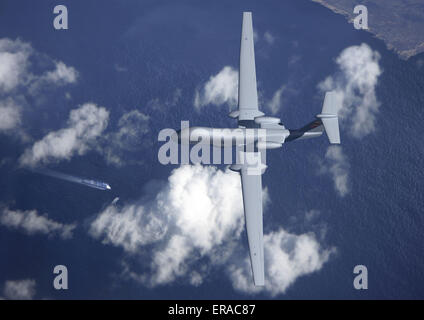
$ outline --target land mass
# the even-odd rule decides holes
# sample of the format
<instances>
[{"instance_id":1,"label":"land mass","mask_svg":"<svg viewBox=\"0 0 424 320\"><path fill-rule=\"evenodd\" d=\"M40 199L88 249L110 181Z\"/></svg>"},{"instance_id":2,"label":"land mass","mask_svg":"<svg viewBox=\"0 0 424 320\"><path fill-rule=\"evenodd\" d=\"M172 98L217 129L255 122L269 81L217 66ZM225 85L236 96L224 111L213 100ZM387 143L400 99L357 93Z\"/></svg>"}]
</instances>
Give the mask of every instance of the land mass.
<instances>
[{"instance_id":1,"label":"land mass","mask_svg":"<svg viewBox=\"0 0 424 320\"><path fill-rule=\"evenodd\" d=\"M368 10L368 31L372 33L378 38L383 40L389 49L394 50L401 58L406 60L411 57L424 51L424 0L405 0L401 1L397 0L365 0L361 1L349 0L311 0L319 3L337 13L344 15L352 24L356 14L353 13L354 6L361 4L366 6Z\"/></svg>"}]
</instances>

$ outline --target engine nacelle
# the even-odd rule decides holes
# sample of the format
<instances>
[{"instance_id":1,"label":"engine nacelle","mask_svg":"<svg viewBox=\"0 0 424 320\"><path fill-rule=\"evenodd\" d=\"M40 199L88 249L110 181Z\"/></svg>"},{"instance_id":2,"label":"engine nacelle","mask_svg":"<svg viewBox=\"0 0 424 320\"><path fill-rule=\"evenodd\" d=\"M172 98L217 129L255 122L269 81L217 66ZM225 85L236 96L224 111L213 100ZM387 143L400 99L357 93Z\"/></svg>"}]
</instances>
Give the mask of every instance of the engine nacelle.
<instances>
[{"instance_id":1,"label":"engine nacelle","mask_svg":"<svg viewBox=\"0 0 424 320\"><path fill-rule=\"evenodd\" d=\"M243 167L239 164L233 164L228 168L231 170L236 172L240 172L242 168Z\"/></svg>"},{"instance_id":2,"label":"engine nacelle","mask_svg":"<svg viewBox=\"0 0 424 320\"><path fill-rule=\"evenodd\" d=\"M282 147L282 145L281 143L266 141L258 141L257 144L258 149L274 149Z\"/></svg>"},{"instance_id":3,"label":"engine nacelle","mask_svg":"<svg viewBox=\"0 0 424 320\"><path fill-rule=\"evenodd\" d=\"M279 124L281 120L279 118L266 116L260 116L262 117L257 117L254 119L255 123L260 124Z\"/></svg>"}]
</instances>

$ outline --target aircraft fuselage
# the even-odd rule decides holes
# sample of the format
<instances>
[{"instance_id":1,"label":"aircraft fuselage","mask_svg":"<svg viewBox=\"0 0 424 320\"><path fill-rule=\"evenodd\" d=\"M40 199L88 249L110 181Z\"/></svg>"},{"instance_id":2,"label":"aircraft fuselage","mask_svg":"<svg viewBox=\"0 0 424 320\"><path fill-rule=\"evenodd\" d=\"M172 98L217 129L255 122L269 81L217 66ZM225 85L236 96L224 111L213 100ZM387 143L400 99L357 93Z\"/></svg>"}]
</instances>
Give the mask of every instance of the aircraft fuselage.
<instances>
[{"instance_id":1,"label":"aircraft fuselage","mask_svg":"<svg viewBox=\"0 0 424 320\"><path fill-rule=\"evenodd\" d=\"M205 144L223 148L232 146L262 143L265 148L267 149L279 147L283 144L286 137L291 133L281 125L280 128L222 128L200 127L191 127L182 129L178 133L178 142L184 144Z\"/></svg>"}]
</instances>

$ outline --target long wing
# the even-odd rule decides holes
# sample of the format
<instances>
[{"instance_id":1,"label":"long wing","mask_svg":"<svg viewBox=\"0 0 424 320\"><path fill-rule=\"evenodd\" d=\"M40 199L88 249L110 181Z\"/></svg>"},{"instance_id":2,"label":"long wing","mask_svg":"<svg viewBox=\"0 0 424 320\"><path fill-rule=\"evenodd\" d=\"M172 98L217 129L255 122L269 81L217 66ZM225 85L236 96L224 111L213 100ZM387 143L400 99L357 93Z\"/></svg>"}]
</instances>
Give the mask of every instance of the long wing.
<instances>
[{"instance_id":1,"label":"long wing","mask_svg":"<svg viewBox=\"0 0 424 320\"><path fill-rule=\"evenodd\" d=\"M248 239L251 263L253 274L254 282L256 286L264 286L264 259L263 236L263 224L262 201L262 182L261 175L264 170L260 167L249 167L248 165L244 165L241 169L241 176L243 199L245 218Z\"/></svg>"},{"instance_id":2,"label":"long wing","mask_svg":"<svg viewBox=\"0 0 424 320\"><path fill-rule=\"evenodd\" d=\"M252 12L244 12L243 15L242 34L241 41L240 60L239 81L239 100L238 98L239 107L238 114L239 120L252 120L256 117L263 115L263 113L258 110L258 100L255 65L254 44L254 38L252 20Z\"/></svg>"}]
</instances>

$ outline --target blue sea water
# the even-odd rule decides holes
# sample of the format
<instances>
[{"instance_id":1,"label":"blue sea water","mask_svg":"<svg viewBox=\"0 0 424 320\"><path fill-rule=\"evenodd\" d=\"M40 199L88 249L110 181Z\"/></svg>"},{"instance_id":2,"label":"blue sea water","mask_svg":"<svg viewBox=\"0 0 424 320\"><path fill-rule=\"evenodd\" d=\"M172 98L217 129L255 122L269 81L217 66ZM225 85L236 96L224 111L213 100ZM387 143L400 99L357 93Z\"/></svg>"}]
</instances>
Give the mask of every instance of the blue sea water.
<instances>
[{"instance_id":1,"label":"blue sea water","mask_svg":"<svg viewBox=\"0 0 424 320\"><path fill-rule=\"evenodd\" d=\"M327 247L336 246L337 252L319 271L298 279L279 299L387 299L424 298L423 213L423 180L422 161L424 150L422 135L424 96L424 67L419 68L417 61L424 58L422 54L405 61L401 60L370 33L355 30L344 18L311 1L215 1L210 3L195 1L62 1L69 9L69 31L55 31L52 26L54 1L2 1L0 8L0 37L17 38L30 42L36 50L73 66L80 72L79 85L49 93L45 103L32 102L26 118L27 133L38 139L50 131L64 127L70 109L89 100L111 110L111 131L122 113L137 108L151 117L151 132L147 138L156 141L159 130L166 127L178 128L182 119L198 125L215 126L234 126L235 122L227 117L228 107L207 107L201 114L193 111L194 90L227 65L238 67L241 12L248 10L253 12L255 30L262 36L267 30L277 37L272 47L260 40L256 44L257 77L262 94L268 99L284 83L292 84L293 90L287 93L285 106L278 114L287 128L301 127L320 111L322 98L318 93L317 84L337 70L335 59L344 48L365 43L380 53L383 72L377 85L377 96L381 104L376 123L376 131L360 140L351 138L342 127L343 150L349 160L350 193L344 198L338 197L328 176L318 174L317 160L324 158L328 143L323 139L295 142L268 153L268 170L262 181L268 188L271 202L265 214L264 225L265 232L280 226L294 233L310 232L324 225L327 231L321 242ZM36 278L38 297L65 298L195 299L200 298L270 298L267 294L248 296L235 291L225 275L214 273L198 288L178 281L168 286L147 288L131 282L119 280L121 249L104 245L88 236L85 228L77 228L72 242L27 235L0 227L0 284L9 279ZM144 185L153 180L166 180L174 166L161 166L157 160L158 143L148 153L144 150L135 156L144 163L118 168L108 165L99 154L93 152L53 166L56 170L106 180L114 189L108 194L34 174L16 167L15 162L25 148L17 139L0 135L0 158L12 160L0 167L0 203L22 210L36 209L63 223L88 222L118 195L123 202L140 198ZM72 290L57 293L51 285L53 266L59 264L72 265L69 282ZM369 275L369 290L356 291L353 287L353 267L359 264L367 265ZM177 104L164 110L154 109L148 101L158 98L162 101L172 100L176 89L181 89L181 98ZM320 214L312 224L304 219L305 212L312 209L319 210ZM63 98L66 91L71 92L72 100ZM116 72L116 66L126 68L127 72ZM300 63L290 64L290 59L298 59Z\"/></svg>"}]
</instances>

